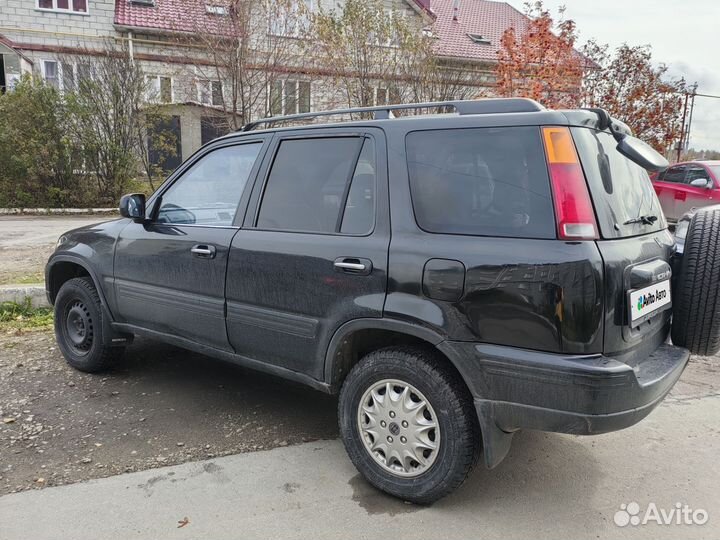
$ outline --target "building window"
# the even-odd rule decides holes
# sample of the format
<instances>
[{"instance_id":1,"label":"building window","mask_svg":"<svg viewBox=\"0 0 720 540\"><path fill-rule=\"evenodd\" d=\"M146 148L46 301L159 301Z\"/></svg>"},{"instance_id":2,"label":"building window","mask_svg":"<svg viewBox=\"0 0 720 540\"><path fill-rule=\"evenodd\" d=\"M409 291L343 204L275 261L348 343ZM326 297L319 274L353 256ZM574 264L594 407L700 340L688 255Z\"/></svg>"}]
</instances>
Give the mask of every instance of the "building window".
<instances>
[{"instance_id":1,"label":"building window","mask_svg":"<svg viewBox=\"0 0 720 540\"><path fill-rule=\"evenodd\" d=\"M373 106L381 106L401 103L402 100L400 94L398 87L394 86L390 86L389 88L383 87L375 87L372 89L373 93L372 97L373 101Z\"/></svg>"},{"instance_id":2,"label":"building window","mask_svg":"<svg viewBox=\"0 0 720 540\"><path fill-rule=\"evenodd\" d=\"M224 16L228 16L228 9L224 6L219 5L215 5L205 4L206 13L214 15Z\"/></svg>"},{"instance_id":3,"label":"building window","mask_svg":"<svg viewBox=\"0 0 720 540\"><path fill-rule=\"evenodd\" d=\"M73 92L78 90L78 86L84 82L92 80L92 68L91 64L83 62L79 63L75 63L65 60L60 61L54 60L42 60L42 74L45 82L62 92Z\"/></svg>"},{"instance_id":4,"label":"building window","mask_svg":"<svg viewBox=\"0 0 720 540\"><path fill-rule=\"evenodd\" d=\"M286 80L278 80L273 83L270 88L269 105L269 111L271 116L295 114L300 113L310 112L311 106L311 83L308 81Z\"/></svg>"},{"instance_id":5,"label":"building window","mask_svg":"<svg viewBox=\"0 0 720 540\"><path fill-rule=\"evenodd\" d=\"M62 88L65 91L72 92L76 90L75 77L75 67L73 63L67 62L61 62L60 65Z\"/></svg>"},{"instance_id":6,"label":"building window","mask_svg":"<svg viewBox=\"0 0 720 540\"><path fill-rule=\"evenodd\" d=\"M222 106L223 102L222 84L221 81L204 79L197 82L198 94L198 99L200 103L207 105Z\"/></svg>"},{"instance_id":7,"label":"building window","mask_svg":"<svg viewBox=\"0 0 720 540\"><path fill-rule=\"evenodd\" d=\"M58 62L54 61L46 61L48 60L42 62L43 70L43 77L46 83L47 84L59 90L61 89L61 84L58 65Z\"/></svg>"},{"instance_id":8,"label":"building window","mask_svg":"<svg viewBox=\"0 0 720 540\"><path fill-rule=\"evenodd\" d=\"M22 73L20 57L15 54L0 54L0 93L3 93L9 90L13 90L21 78Z\"/></svg>"},{"instance_id":9,"label":"building window","mask_svg":"<svg viewBox=\"0 0 720 540\"><path fill-rule=\"evenodd\" d=\"M146 78L147 85L146 94L146 100L150 102L163 103L173 103L173 82L171 77L155 75L148 75Z\"/></svg>"},{"instance_id":10,"label":"building window","mask_svg":"<svg viewBox=\"0 0 720 540\"><path fill-rule=\"evenodd\" d=\"M201 144L204 145L219 137L223 136L229 133L228 125L226 119L220 116L201 116Z\"/></svg>"},{"instance_id":11,"label":"building window","mask_svg":"<svg viewBox=\"0 0 720 540\"><path fill-rule=\"evenodd\" d=\"M87 14L88 10L87 0L37 0L37 9L44 10L82 14Z\"/></svg>"},{"instance_id":12,"label":"building window","mask_svg":"<svg viewBox=\"0 0 720 540\"><path fill-rule=\"evenodd\" d=\"M314 7L314 0L291 0L288 6L270 2L268 13L269 25L269 34L288 37L303 37L310 31L311 17Z\"/></svg>"},{"instance_id":13,"label":"building window","mask_svg":"<svg viewBox=\"0 0 720 540\"><path fill-rule=\"evenodd\" d=\"M367 44L388 47L394 47L396 48L400 46L400 37L395 26L400 20L405 20L406 16L405 12L387 8L377 14L379 18L385 18L381 23L390 25L388 35L382 37L378 35L372 30L368 35Z\"/></svg>"}]
</instances>

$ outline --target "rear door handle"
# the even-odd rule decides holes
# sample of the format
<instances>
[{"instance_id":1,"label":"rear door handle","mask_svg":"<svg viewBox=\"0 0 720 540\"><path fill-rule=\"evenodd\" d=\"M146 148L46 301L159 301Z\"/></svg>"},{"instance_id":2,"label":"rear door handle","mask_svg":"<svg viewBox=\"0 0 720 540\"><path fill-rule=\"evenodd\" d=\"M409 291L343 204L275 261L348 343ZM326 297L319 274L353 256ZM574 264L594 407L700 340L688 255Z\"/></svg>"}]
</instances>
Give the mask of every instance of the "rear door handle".
<instances>
[{"instance_id":1,"label":"rear door handle","mask_svg":"<svg viewBox=\"0 0 720 540\"><path fill-rule=\"evenodd\" d=\"M191 252L195 257L202 258L206 258L211 259L215 257L216 253L216 249L214 246L205 244L197 244L191 248Z\"/></svg>"},{"instance_id":2,"label":"rear door handle","mask_svg":"<svg viewBox=\"0 0 720 540\"><path fill-rule=\"evenodd\" d=\"M372 263L369 259L349 257L339 257L334 262L335 271L352 274L363 275L369 275L372 271Z\"/></svg>"}]
</instances>

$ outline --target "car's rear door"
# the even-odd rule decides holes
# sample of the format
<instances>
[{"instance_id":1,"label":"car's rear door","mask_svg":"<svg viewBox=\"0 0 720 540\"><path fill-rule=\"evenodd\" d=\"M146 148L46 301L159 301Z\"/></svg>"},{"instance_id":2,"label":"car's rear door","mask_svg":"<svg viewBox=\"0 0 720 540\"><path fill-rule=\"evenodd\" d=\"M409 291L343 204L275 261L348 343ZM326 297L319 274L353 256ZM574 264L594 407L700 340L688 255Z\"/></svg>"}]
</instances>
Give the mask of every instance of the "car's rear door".
<instances>
[{"instance_id":1,"label":"car's rear door","mask_svg":"<svg viewBox=\"0 0 720 540\"><path fill-rule=\"evenodd\" d=\"M230 244L242 221L252 183L267 137L259 136L236 141L219 141L198 155L180 169L173 179L149 202L149 220L144 223L131 222L119 233L114 262L114 285L119 321L141 328L182 338L219 349L230 350L225 327L225 277Z\"/></svg>"},{"instance_id":2,"label":"car's rear door","mask_svg":"<svg viewBox=\"0 0 720 540\"><path fill-rule=\"evenodd\" d=\"M643 351L647 354L636 354L634 358L645 357L662 343L668 335L672 305L670 260L675 248L673 239L661 214L661 208L646 171L622 155L616 148L617 142L610 133L583 127L574 127L572 133L591 195L601 235L596 244L603 258L604 276L605 319L603 341L603 352L608 355L620 355L634 351Z\"/></svg>"},{"instance_id":3,"label":"car's rear door","mask_svg":"<svg viewBox=\"0 0 720 540\"><path fill-rule=\"evenodd\" d=\"M668 220L675 221L683 214L676 211L677 199L683 199L684 195L679 191L684 182L687 171L687 166L683 164L673 166L658 175L658 178L653 183L654 188L660 202L663 212Z\"/></svg>"},{"instance_id":4,"label":"car's rear door","mask_svg":"<svg viewBox=\"0 0 720 540\"><path fill-rule=\"evenodd\" d=\"M678 186L678 195L675 200L675 213L678 218L692 209L715 204L719 201L718 194L714 181L711 182L712 177L709 171L701 164L688 164L684 183ZM692 185L692 181L702 181L706 181L704 185Z\"/></svg>"},{"instance_id":5,"label":"car's rear door","mask_svg":"<svg viewBox=\"0 0 720 540\"><path fill-rule=\"evenodd\" d=\"M255 186L244 225L232 241L227 274L227 329L230 342L238 354L323 380L324 358L328 343L337 328L351 319L382 316L386 290L389 229L385 140L381 129L329 128L283 132L276 135Z\"/></svg>"}]
</instances>

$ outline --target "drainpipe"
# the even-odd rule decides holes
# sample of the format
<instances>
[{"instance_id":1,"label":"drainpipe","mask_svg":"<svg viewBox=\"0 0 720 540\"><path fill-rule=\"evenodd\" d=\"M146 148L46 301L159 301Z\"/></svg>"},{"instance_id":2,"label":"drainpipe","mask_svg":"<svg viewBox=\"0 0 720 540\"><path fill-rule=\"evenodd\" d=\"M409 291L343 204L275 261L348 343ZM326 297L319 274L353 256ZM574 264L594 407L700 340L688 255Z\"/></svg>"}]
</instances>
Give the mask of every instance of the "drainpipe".
<instances>
[{"instance_id":1,"label":"drainpipe","mask_svg":"<svg viewBox=\"0 0 720 540\"><path fill-rule=\"evenodd\" d=\"M133 41L133 37L132 32L128 32L128 48L130 60L134 65L134 58Z\"/></svg>"}]
</instances>

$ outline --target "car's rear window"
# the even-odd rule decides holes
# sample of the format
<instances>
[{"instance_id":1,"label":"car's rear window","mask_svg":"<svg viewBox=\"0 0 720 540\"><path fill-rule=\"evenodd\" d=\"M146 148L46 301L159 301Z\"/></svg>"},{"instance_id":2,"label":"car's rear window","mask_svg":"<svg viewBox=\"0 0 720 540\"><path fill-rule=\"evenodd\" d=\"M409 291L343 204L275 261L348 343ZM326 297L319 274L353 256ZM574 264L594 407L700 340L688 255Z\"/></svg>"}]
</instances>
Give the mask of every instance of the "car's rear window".
<instances>
[{"instance_id":1,"label":"car's rear window","mask_svg":"<svg viewBox=\"0 0 720 540\"><path fill-rule=\"evenodd\" d=\"M660 230L666 226L661 207L647 172L643 168L626 158L616 150L617 143L610 133L587 128L572 128L572 133L589 186L602 236L606 238L619 238L639 235ZM641 223L628 223L642 216L653 216L657 218L652 225Z\"/></svg>"},{"instance_id":2,"label":"car's rear window","mask_svg":"<svg viewBox=\"0 0 720 540\"><path fill-rule=\"evenodd\" d=\"M534 238L555 238L555 223L549 181L539 129L535 127L504 127L434 130L412 132L407 135L406 146L411 192L416 221L423 230L435 233Z\"/></svg>"}]
</instances>

